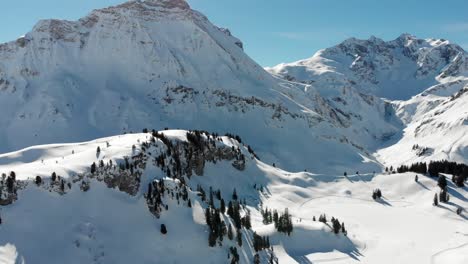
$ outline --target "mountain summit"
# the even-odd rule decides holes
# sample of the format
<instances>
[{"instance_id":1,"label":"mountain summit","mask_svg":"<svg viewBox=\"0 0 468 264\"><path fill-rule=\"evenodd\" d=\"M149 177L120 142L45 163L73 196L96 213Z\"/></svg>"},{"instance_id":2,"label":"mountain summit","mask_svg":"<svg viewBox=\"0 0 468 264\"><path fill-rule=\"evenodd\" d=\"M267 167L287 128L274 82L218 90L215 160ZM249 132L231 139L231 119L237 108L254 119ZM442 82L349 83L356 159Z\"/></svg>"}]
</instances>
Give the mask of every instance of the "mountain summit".
<instances>
[{"instance_id":1,"label":"mountain summit","mask_svg":"<svg viewBox=\"0 0 468 264\"><path fill-rule=\"evenodd\" d=\"M391 99L408 99L435 84L449 82L455 79L468 77L468 57L466 52L459 46L442 39L419 39L409 34L403 34L394 40L387 42L375 37L364 40L353 38L348 39L336 46L319 51L311 58L291 63L283 64L267 69L273 73L287 79L305 83L316 83L316 85L337 86L353 86L364 92Z\"/></svg>"}]
</instances>

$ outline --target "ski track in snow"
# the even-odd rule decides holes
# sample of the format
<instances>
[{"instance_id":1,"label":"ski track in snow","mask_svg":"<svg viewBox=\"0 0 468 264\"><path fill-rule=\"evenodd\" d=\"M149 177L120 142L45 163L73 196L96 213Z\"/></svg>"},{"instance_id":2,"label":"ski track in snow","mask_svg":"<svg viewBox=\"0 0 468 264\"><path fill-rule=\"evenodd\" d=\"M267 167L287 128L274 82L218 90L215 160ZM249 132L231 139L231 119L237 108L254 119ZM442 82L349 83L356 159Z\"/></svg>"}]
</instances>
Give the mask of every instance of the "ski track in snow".
<instances>
[{"instance_id":1,"label":"ski track in snow","mask_svg":"<svg viewBox=\"0 0 468 264\"><path fill-rule=\"evenodd\" d=\"M436 253L431 256L431 264L438 264L440 263L435 260L435 259L440 256L448 252L464 248L465 247L467 247L467 248L464 252L467 254L468 254L468 242L467 242L455 247L451 247L440 251ZM441 264L445 264L447 262L442 262Z\"/></svg>"}]
</instances>

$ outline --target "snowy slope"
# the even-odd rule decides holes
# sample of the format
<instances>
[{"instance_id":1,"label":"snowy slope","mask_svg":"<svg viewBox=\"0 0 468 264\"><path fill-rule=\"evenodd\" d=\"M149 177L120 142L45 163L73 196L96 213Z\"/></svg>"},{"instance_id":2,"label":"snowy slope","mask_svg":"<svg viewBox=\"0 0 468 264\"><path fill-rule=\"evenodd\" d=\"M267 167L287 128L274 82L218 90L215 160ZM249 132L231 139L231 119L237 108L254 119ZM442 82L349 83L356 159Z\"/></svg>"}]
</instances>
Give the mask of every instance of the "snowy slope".
<instances>
[{"instance_id":1,"label":"snowy slope","mask_svg":"<svg viewBox=\"0 0 468 264\"><path fill-rule=\"evenodd\" d=\"M391 166L412 163L416 161L447 160L466 163L468 158L468 85L450 97L429 93L416 96L410 100L405 102L401 102L397 105L399 109L398 111L404 118L411 116L411 121L404 130L404 135L396 144L382 149L377 152L377 156L386 163ZM414 148L413 145L418 145L418 148Z\"/></svg>"},{"instance_id":2,"label":"snowy slope","mask_svg":"<svg viewBox=\"0 0 468 264\"><path fill-rule=\"evenodd\" d=\"M165 177L162 170L148 162L142 172L140 187L134 195L107 186L97 178L89 178L90 190L84 191L80 188L81 180L74 182L75 178L88 172L90 164L99 160L121 162L125 156L137 156L141 153L153 157L165 151L163 142L157 140L154 146L143 150L146 142L151 142L151 134L129 134L80 143L47 145L32 147L0 156L0 172L16 171L17 181L28 184L18 191L18 199L1 210L2 223L0 227L0 259L6 263L24 262L59 263L179 263L193 262L204 263L228 263L228 247L235 245L235 241L224 240L223 246L207 247L208 228L205 223L203 209L208 205L197 196L196 186L201 185L206 191L211 185L214 190L220 189L223 197L228 200L234 187L241 200L245 198L252 217L252 229L261 235L268 235L279 263L331 262L336 263L404 263L414 262L449 263L464 263L466 259L466 215L457 216L454 211L458 207L467 207L467 188L459 189L448 183L452 202L435 207L431 205L433 195L438 189L434 180L421 175L419 183L413 181L414 174L373 175L325 176L305 172L293 173L262 163L249 154L246 147L231 138L223 137L217 144L219 148L238 146L247 157L244 171L239 171L227 160L206 163L203 176L186 177L193 206L188 208L185 201L166 198L169 209L156 218L148 209L145 197L147 183ZM276 232L272 224L264 225L259 211L261 207L281 210L288 208L293 217L294 230L291 236ZM329 226L311 219L324 213L338 218L346 224L348 236L332 234ZM239 249L241 263L251 263L254 255L251 242L251 231L244 230L244 244ZM71 188L65 187L65 193L60 193L51 183L50 175L54 171L67 182L72 183ZM186 130L169 130L162 133L175 143L186 141ZM384 200L372 201L371 192L376 188L382 189ZM158 231L161 223L167 224L168 234L164 236ZM38 175L42 177L43 183L40 187L31 181ZM176 185L172 179L164 178L168 188ZM266 263L269 252L261 252L262 263ZM428 226L445 226L428 232ZM95 152L99 145L101 153Z\"/></svg>"},{"instance_id":3,"label":"snowy slope","mask_svg":"<svg viewBox=\"0 0 468 264\"><path fill-rule=\"evenodd\" d=\"M378 102L383 100L388 108L395 110L399 132L383 134L385 139L376 143L373 148L368 147L368 151L375 152L376 159L386 165L399 165L422 161L445 159L468 163L468 140L466 136L468 132L466 90L468 82L468 73L467 54L461 47L446 40L436 39L419 39L406 33L394 40L386 42L373 36L369 40L349 39L334 47L319 51L311 58L266 69L280 78L309 85L315 88L325 99L346 89L370 98ZM349 101L349 93L343 92L336 97L335 102L345 102L353 113L369 113L369 109L360 109L358 103ZM359 128L354 121L352 127L360 131L366 131L373 123L375 127L386 127L371 120L366 126ZM421 149L426 149L423 154ZM388 115L393 119L394 115Z\"/></svg>"}]
</instances>

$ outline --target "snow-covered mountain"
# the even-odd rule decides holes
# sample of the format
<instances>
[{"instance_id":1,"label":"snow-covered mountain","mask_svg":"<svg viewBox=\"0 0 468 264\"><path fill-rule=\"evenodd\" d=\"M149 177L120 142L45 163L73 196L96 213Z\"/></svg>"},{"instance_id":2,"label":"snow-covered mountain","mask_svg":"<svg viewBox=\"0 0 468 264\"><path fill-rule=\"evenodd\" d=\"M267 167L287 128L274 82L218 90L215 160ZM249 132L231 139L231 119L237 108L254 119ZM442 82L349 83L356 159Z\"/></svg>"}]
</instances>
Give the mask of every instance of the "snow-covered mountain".
<instances>
[{"instance_id":1,"label":"snow-covered mountain","mask_svg":"<svg viewBox=\"0 0 468 264\"><path fill-rule=\"evenodd\" d=\"M468 114L466 90L468 86L468 54L459 46L442 39L419 39L406 33L394 40L386 42L375 37L365 40L351 38L334 47L318 51L313 57L296 62L279 65L266 69L276 76L295 82L307 84L319 90L323 97L347 89L370 96L383 97L385 102L390 103L402 125L402 132L391 135L388 141L377 147L377 157L383 163L390 165L400 165L414 162L444 159L464 162L468 162ZM346 102L348 96L342 92L340 99ZM356 104L351 103L351 108L356 109Z\"/></svg>"},{"instance_id":2,"label":"snow-covered mountain","mask_svg":"<svg viewBox=\"0 0 468 264\"><path fill-rule=\"evenodd\" d=\"M311 170L321 172L322 165L314 162L317 156L336 173L349 169L367 171L379 170L381 166L369 154L386 139L401 130L401 125L391 105L379 99L345 87L333 95L325 96L315 87L289 82L273 77L243 52L243 44L227 30L214 26L200 13L191 9L185 1L154 0L150 1L132 1L116 6L94 11L78 21L46 20L39 22L33 30L18 40L0 45L0 103L3 107L0 120L0 148L3 152L39 144L77 141L141 130L145 127L198 129L226 133L239 134L256 148L259 155L266 162L275 163L291 170ZM341 100L342 94L346 94L345 101Z\"/></svg>"},{"instance_id":3,"label":"snow-covered mountain","mask_svg":"<svg viewBox=\"0 0 468 264\"><path fill-rule=\"evenodd\" d=\"M291 63L282 64L267 69L271 72L289 80L321 86L334 87L352 86L362 92L393 100L406 100L436 84L447 83L462 79L466 79L468 75L468 55L461 47L446 40L440 39L420 39L408 34L403 34L396 39L387 42L375 37L365 40L353 38L348 39L336 46L319 51L311 58Z\"/></svg>"},{"instance_id":4,"label":"snow-covered mountain","mask_svg":"<svg viewBox=\"0 0 468 264\"><path fill-rule=\"evenodd\" d=\"M310 59L265 69L244 54L242 41L232 35L228 29L217 27L183 0L138 0L94 11L78 21L42 20L25 36L0 46L0 154L0 223L0 263L257 263L315 263L326 262L359 263L466 263L466 227L467 189L448 182L449 201L433 207L434 193L441 191L432 177L414 173L382 174L384 167L441 159L468 163L468 56L460 47L445 40L421 39L406 34L389 43L373 37L368 40L349 39L337 46L320 51ZM382 197L373 197L376 189L380 189ZM270 210L277 210L281 216L275 217Z\"/></svg>"}]
</instances>

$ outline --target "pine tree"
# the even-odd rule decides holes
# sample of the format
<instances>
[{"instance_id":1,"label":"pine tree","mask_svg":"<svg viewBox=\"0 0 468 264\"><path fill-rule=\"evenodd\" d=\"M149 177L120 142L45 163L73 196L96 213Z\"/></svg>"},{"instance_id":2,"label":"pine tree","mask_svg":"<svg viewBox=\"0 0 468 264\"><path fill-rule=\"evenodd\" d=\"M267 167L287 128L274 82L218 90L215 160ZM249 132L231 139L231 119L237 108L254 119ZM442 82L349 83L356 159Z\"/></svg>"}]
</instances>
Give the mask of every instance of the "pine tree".
<instances>
[{"instance_id":1,"label":"pine tree","mask_svg":"<svg viewBox=\"0 0 468 264\"><path fill-rule=\"evenodd\" d=\"M253 263L256 264L260 264L260 257L257 252L254 256L254 258Z\"/></svg>"},{"instance_id":2,"label":"pine tree","mask_svg":"<svg viewBox=\"0 0 468 264\"><path fill-rule=\"evenodd\" d=\"M222 214L224 214L226 210L225 203L224 199L221 199L220 202L220 210Z\"/></svg>"},{"instance_id":3,"label":"pine tree","mask_svg":"<svg viewBox=\"0 0 468 264\"><path fill-rule=\"evenodd\" d=\"M335 234L338 234L339 233L341 229L341 225L338 219L332 218L332 227Z\"/></svg>"},{"instance_id":4,"label":"pine tree","mask_svg":"<svg viewBox=\"0 0 468 264\"><path fill-rule=\"evenodd\" d=\"M441 175L440 175L438 179L438 185L441 189L445 189L447 186L447 181L445 176Z\"/></svg>"},{"instance_id":5,"label":"pine tree","mask_svg":"<svg viewBox=\"0 0 468 264\"><path fill-rule=\"evenodd\" d=\"M233 238L233 233L232 226L233 225L229 224L228 229L227 235L228 235L229 240L232 240Z\"/></svg>"},{"instance_id":6,"label":"pine tree","mask_svg":"<svg viewBox=\"0 0 468 264\"><path fill-rule=\"evenodd\" d=\"M42 181L42 178L40 176L36 176L35 182L37 186L38 184L38 186L41 185Z\"/></svg>"},{"instance_id":7,"label":"pine tree","mask_svg":"<svg viewBox=\"0 0 468 264\"><path fill-rule=\"evenodd\" d=\"M97 163L93 162L90 169L91 174L94 174L96 171L96 164Z\"/></svg>"},{"instance_id":8,"label":"pine tree","mask_svg":"<svg viewBox=\"0 0 468 264\"><path fill-rule=\"evenodd\" d=\"M237 232L237 242L239 247L242 247L242 234L240 229L238 229Z\"/></svg>"},{"instance_id":9,"label":"pine tree","mask_svg":"<svg viewBox=\"0 0 468 264\"><path fill-rule=\"evenodd\" d=\"M165 225L166 224L161 224L160 232L163 234L167 234L167 229Z\"/></svg>"},{"instance_id":10,"label":"pine tree","mask_svg":"<svg viewBox=\"0 0 468 264\"><path fill-rule=\"evenodd\" d=\"M237 200L238 198L238 196L235 187L233 191L232 198L233 200Z\"/></svg>"},{"instance_id":11,"label":"pine tree","mask_svg":"<svg viewBox=\"0 0 468 264\"><path fill-rule=\"evenodd\" d=\"M216 244L217 235L216 234L214 231L215 230L210 230L209 236L208 240L209 244L210 247L214 247Z\"/></svg>"}]
</instances>

